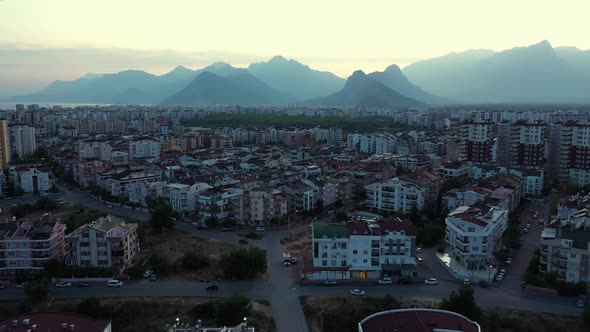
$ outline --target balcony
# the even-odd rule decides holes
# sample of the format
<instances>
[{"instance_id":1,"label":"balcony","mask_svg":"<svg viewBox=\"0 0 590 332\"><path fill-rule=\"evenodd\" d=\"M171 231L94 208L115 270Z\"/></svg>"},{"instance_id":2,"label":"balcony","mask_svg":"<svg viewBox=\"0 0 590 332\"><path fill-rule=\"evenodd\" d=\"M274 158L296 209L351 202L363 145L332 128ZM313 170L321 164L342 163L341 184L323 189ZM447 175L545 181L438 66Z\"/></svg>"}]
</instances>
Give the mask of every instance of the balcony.
<instances>
[{"instance_id":1,"label":"balcony","mask_svg":"<svg viewBox=\"0 0 590 332\"><path fill-rule=\"evenodd\" d=\"M559 261L566 261L566 263L568 259L567 256L560 255L559 257Z\"/></svg>"},{"instance_id":2,"label":"balcony","mask_svg":"<svg viewBox=\"0 0 590 332\"><path fill-rule=\"evenodd\" d=\"M455 240L461 243L465 244L469 244L470 242L468 238L456 237L455 236Z\"/></svg>"},{"instance_id":3,"label":"balcony","mask_svg":"<svg viewBox=\"0 0 590 332\"><path fill-rule=\"evenodd\" d=\"M561 270L567 270L567 263L564 264L560 262L558 265L558 269Z\"/></svg>"}]
</instances>

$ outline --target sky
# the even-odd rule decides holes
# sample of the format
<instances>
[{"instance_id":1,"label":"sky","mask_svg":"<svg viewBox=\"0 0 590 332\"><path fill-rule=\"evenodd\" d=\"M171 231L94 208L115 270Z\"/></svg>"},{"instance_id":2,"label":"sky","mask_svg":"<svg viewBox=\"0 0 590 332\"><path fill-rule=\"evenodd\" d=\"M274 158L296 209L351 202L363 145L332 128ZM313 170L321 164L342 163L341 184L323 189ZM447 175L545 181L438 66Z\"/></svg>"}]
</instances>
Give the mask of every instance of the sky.
<instances>
[{"instance_id":1,"label":"sky","mask_svg":"<svg viewBox=\"0 0 590 332\"><path fill-rule=\"evenodd\" d=\"M586 16L590 10L590 0L549 1L539 0L445 0L319 0L281 1L277 0L0 0L0 97L37 91L56 79L73 79L90 72L109 73L127 69L140 69L156 74L163 74L179 64L195 69L220 60L241 67L279 55L295 59L316 69L331 71L344 78L359 68L367 72L384 69L393 62L401 67L421 60L468 49L487 49L502 50L549 40L553 46L572 46L590 50L590 24Z\"/></svg>"}]
</instances>

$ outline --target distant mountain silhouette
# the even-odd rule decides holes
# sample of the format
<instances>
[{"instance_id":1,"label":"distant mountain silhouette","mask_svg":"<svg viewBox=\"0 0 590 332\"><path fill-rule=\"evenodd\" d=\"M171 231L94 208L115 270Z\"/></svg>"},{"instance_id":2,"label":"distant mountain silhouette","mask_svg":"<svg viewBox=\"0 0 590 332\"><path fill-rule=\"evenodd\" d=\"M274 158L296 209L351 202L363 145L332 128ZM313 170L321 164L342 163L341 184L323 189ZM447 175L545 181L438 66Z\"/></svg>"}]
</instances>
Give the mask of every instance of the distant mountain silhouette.
<instances>
[{"instance_id":1,"label":"distant mountain silhouette","mask_svg":"<svg viewBox=\"0 0 590 332\"><path fill-rule=\"evenodd\" d=\"M440 58L410 65L403 70L411 81L434 93L466 102L515 103L590 103L590 94L587 87L590 83L589 58L582 53L570 50L554 50L546 40L527 47L519 47L497 53L483 52L460 54L453 54ZM463 58L463 63L456 59Z\"/></svg>"},{"instance_id":2,"label":"distant mountain silhouette","mask_svg":"<svg viewBox=\"0 0 590 332\"><path fill-rule=\"evenodd\" d=\"M294 60L288 60L281 56L276 56L266 62L253 63L248 68L252 74L270 86L280 91L290 94L295 100L305 100L334 93L340 90L344 86L345 80L329 72L313 70L308 66L300 63Z\"/></svg>"},{"instance_id":3,"label":"distant mountain silhouette","mask_svg":"<svg viewBox=\"0 0 590 332\"><path fill-rule=\"evenodd\" d=\"M326 97L309 100L305 104L315 105L338 106L361 106L372 107L399 108L423 106L424 103L405 96L395 91L384 84L367 76L362 70L356 70L348 79L343 89L338 92Z\"/></svg>"},{"instance_id":4,"label":"distant mountain silhouette","mask_svg":"<svg viewBox=\"0 0 590 332\"><path fill-rule=\"evenodd\" d=\"M165 99L162 103L169 105L264 105L279 104L285 101L285 96L270 87L263 82L246 72L242 72L224 77L207 71L199 75L181 91Z\"/></svg>"},{"instance_id":5,"label":"distant mountain silhouette","mask_svg":"<svg viewBox=\"0 0 590 332\"><path fill-rule=\"evenodd\" d=\"M417 86L409 82L406 76L402 72L396 64L388 66L383 72L374 72L367 75L368 77L380 82L403 95L428 104L441 104L448 103L448 100L429 93Z\"/></svg>"}]
</instances>

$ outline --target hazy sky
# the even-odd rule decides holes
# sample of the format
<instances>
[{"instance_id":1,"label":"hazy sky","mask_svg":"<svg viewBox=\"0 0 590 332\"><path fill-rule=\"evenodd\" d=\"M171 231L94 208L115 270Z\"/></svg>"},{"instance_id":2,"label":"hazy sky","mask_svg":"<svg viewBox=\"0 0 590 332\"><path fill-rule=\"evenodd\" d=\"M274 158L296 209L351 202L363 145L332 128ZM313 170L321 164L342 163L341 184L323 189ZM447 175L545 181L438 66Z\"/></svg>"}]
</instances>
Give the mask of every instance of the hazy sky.
<instances>
[{"instance_id":1,"label":"hazy sky","mask_svg":"<svg viewBox=\"0 0 590 332\"><path fill-rule=\"evenodd\" d=\"M531 44L547 39L555 46L575 46L582 49L590 49L590 25L587 16L590 11L590 0L549 1L539 0L445 0L365 1L305 0L290 1L268 0L0 0L0 96L38 89L54 79L72 79L88 72L112 72L130 68L141 69L158 74L168 71L178 64L193 68L202 67L212 62L224 61L240 67L279 54L296 59L317 69L329 70L344 78L357 69L368 71L381 70L393 63L403 66L422 59L474 48L504 49Z\"/></svg>"}]
</instances>

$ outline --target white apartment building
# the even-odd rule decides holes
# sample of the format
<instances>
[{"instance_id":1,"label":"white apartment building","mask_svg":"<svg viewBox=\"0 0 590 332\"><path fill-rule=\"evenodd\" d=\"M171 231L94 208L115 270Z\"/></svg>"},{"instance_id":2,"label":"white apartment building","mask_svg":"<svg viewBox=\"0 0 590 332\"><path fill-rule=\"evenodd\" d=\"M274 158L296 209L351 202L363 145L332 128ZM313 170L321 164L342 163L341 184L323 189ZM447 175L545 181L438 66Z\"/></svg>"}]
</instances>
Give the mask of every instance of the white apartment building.
<instances>
[{"instance_id":1,"label":"white apartment building","mask_svg":"<svg viewBox=\"0 0 590 332\"><path fill-rule=\"evenodd\" d=\"M218 220L225 220L233 214L232 200L244 194L244 189L236 188L218 189L212 188L199 192L196 204L196 207L200 221L205 221L210 218L214 218Z\"/></svg>"},{"instance_id":2,"label":"white apartment building","mask_svg":"<svg viewBox=\"0 0 590 332\"><path fill-rule=\"evenodd\" d=\"M394 178L384 182L370 184L364 188L367 190L367 198L366 203L368 207L374 208L380 210L405 213L406 214L411 212L414 207L421 211L424 207L425 195L425 189L422 188L409 182L403 181L398 178Z\"/></svg>"},{"instance_id":3,"label":"white apartment building","mask_svg":"<svg viewBox=\"0 0 590 332\"><path fill-rule=\"evenodd\" d=\"M130 159L146 158L159 159L160 155L161 147L160 142L151 139L147 139L143 138L145 139L140 139L129 142L129 155Z\"/></svg>"},{"instance_id":4,"label":"white apartment building","mask_svg":"<svg viewBox=\"0 0 590 332\"><path fill-rule=\"evenodd\" d=\"M45 192L51 189L52 183L49 177L49 170L47 167L27 166L11 166L9 171L10 181L15 184L16 189L20 189L26 193Z\"/></svg>"},{"instance_id":5,"label":"white apartment building","mask_svg":"<svg viewBox=\"0 0 590 332\"><path fill-rule=\"evenodd\" d=\"M233 211L234 218L239 222L245 224L252 224L259 225L268 224L274 218L279 218L286 215L288 211L287 206L287 196L278 190L269 188L267 189L255 189L243 194L243 195L232 199Z\"/></svg>"},{"instance_id":6,"label":"white apartment building","mask_svg":"<svg viewBox=\"0 0 590 332\"><path fill-rule=\"evenodd\" d=\"M83 141L78 144L78 152L80 160L87 159L96 159L109 162L111 160L112 148L109 142L104 141L92 140L87 141Z\"/></svg>"},{"instance_id":7,"label":"white apartment building","mask_svg":"<svg viewBox=\"0 0 590 332\"><path fill-rule=\"evenodd\" d=\"M80 227L65 237L66 247L68 254L65 264L74 266L87 267L108 267L117 272L122 271L131 264L134 257L140 250L137 232L137 224L127 223L123 220L109 215Z\"/></svg>"},{"instance_id":8,"label":"white apartment building","mask_svg":"<svg viewBox=\"0 0 590 332\"><path fill-rule=\"evenodd\" d=\"M397 219L391 220L358 220L345 223L335 223L317 222L312 224L313 264L314 270L305 272L305 279L327 279L331 280L344 279L376 279L382 276L399 277L412 277L416 275L414 268L417 264L415 256L415 242L416 230L410 221Z\"/></svg>"},{"instance_id":9,"label":"white apartment building","mask_svg":"<svg viewBox=\"0 0 590 332\"><path fill-rule=\"evenodd\" d=\"M37 149L35 134L35 128L30 126L24 125L10 126L11 141L12 151L17 154L21 158L31 154Z\"/></svg>"},{"instance_id":10,"label":"white apartment building","mask_svg":"<svg viewBox=\"0 0 590 332\"><path fill-rule=\"evenodd\" d=\"M164 197L165 188L168 182L162 181L156 181L148 182L144 181L142 182L132 182L127 185L127 193L128 201L132 203L137 203L143 206L147 206L147 199L150 198L154 199Z\"/></svg>"},{"instance_id":11,"label":"white apartment building","mask_svg":"<svg viewBox=\"0 0 590 332\"><path fill-rule=\"evenodd\" d=\"M502 236L508 225L508 210L491 207L481 204L475 204L471 206L461 206L449 213L445 221L446 227L445 241L451 246L451 257L467 270L485 270L494 257L494 254L501 245Z\"/></svg>"},{"instance_id":12,"label":"white apartment building","mask_svg":"<svg viewBox=\"0 0 590 332\"><path fill-rule=\"evenodd\" d=\"M196 203L197 197L201 191L203 191L212 188L211 186L206 183L198 183L193 185L189 185L177 183L173 183L167 185L168 196L170 205L175 212L190 212L195 211L196 207Z\"/></svg>"},{"instance_id":13,"label":"white apartment building","mask_svg":"<svg viewBox=\"0 0 590 332\"><path fill-rule=\"evenodd\" d=\"M308 211L312 210L316 207L318 199L319 189L311 186L301 181L296 182L292 183L280 187L280 190L286 194L288 198L288 209L291 211Z\"/></svg>"}]
</instances>

